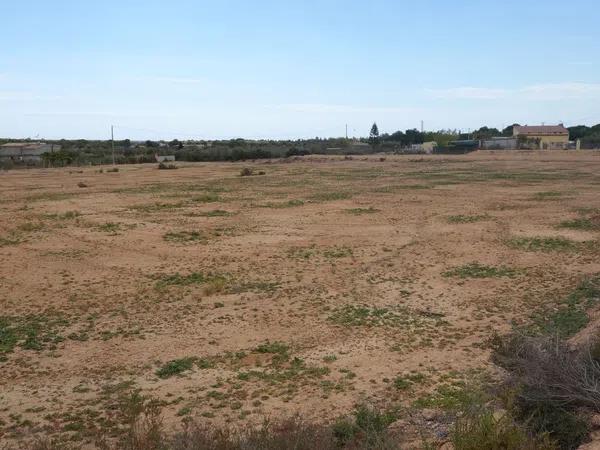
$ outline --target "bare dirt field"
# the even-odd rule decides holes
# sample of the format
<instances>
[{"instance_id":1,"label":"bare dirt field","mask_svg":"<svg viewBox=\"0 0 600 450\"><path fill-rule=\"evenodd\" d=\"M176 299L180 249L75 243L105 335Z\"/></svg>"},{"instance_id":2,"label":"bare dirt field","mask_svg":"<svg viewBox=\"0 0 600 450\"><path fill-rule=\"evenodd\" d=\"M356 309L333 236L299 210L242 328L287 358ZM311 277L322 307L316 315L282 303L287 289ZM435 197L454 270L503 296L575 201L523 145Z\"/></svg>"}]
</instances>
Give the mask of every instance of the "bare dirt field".
<instances>
[{"instance_id":1,"label":"bare dirt field","mask_svg":"<svg viewBox=\"0 0 600 450\"><path fill-rule=\"evenodd\" d=\"M118 173L97 167L23 170L0 173L0 440L11 441L36 434L89 443L99 428L119 434L119 404L134 391L162 402L165 422L176 429L183 421L243 424L299 413L308 420L331 421L361 403L405 408L404 426L419 420L419 408L435 406L445 388L496 375L487 344L492 335L532 322L571 292L585 276L600 274L600 152L478 152L464 156L404 156L336 158L306 157L282 162L179 164L178 170L158 170L155 165L120 166ZM240 177L242 167L251 167L256 175Z\"/></svg>"}]
</instances>

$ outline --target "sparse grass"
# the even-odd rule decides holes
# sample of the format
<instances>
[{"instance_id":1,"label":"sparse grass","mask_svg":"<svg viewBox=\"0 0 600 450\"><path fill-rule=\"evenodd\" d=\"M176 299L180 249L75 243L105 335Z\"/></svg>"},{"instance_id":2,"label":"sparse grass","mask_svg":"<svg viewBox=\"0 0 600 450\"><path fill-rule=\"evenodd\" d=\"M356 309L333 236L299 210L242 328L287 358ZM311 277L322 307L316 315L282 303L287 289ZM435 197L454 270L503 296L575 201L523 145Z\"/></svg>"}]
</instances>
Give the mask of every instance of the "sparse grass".
<instances>
[{"instance_id":1,"label":"sparse grass","mask_svg":"<svg viewBox=\"0 0 600 450\"><path fill-rule=\"evenodd\" d=\"M11 246L17 245L21 243L23 239L13 234L8 237L1 237L0 235L0 247Z\"/></svg>"},{"instance_id":2,"label":"sparse grass","mask_svg":"<svg viewBox=\"0 0 600 450\"><path fill-rule=\"evenodd\" d=\"M336 246L327 249L323 251L323 255L327 258L340 258L349 257L353 256L353 252L352 248L344 246Z\"/></svg>"},{"instance_id":3,"label":"sparse grass","mask_svg":"<svg viewBox=\"0 0 600 450\"><path fill-rule=\"evenodd\" d=\"M314 201L321 202L332 201L345 200L350 198L353 196L347 192L322 192L313 195L309 198Z\"/></svg>"},{"instance_id":4,"label":"sparse grass","mask_svg":"<svg viewBox=\"0 0 600 450\"><path fill-rule=\"evenodd\" d=\"M566 228L585 231L600 231L600 216L595 216L597 217L591 218L585 217L564 221L559 224L559 228Z\"/></svg>"},{"instance_id":5,"label":"sparse grass","mask_svg":"<svg viewBox=\"0 0 600 450\"><path fill-rule=\"evenodd\" d=\"M62 342L65 338L60 333L68 326L68 321L61 317L54 317L42 315L30 315L26 316L0 316L0 361L8 353L12 352L17 345L23 349L39 351L47 349L54 349L58 343Z\"/></svg>"},{"instance_id":6,"label":"sparse grass","mask_svg":"<svg viewBox=\"0 0 600 450\"><path fill-rule=\"evenodd\" d=\"M20 224L17 228L19 231L27 233L34 232L42 231L46 228L43 222L27 222Z\"/></svg>"},{"instance_id":7,"label":"sparse grass","mask_svg":"<svg viewBox=\"0 0 600 450\"><path fill-rule=\"evenodd\" d=\"M364 305L347 305L335 309L328 319L337 324L345 326L374 327L386 326L391 327L418 325L425 317L420 318L417 314L414 314L405 308L398 307L393 310L386 307L372 307ZM439 317L432 317L432 319L439 321Z\"/></svg>"},{"instance_id":8,"label":"sparse grass","mask_svg":"<svg viewBox=\"0 0 600 450\"><path fill-rule=\"evenodd\" d=\"M156 202L158 203L150 204L134 205L129 207L129 209L145 213L150 213L173 210L186 207L187 203L183 202L171 203L162 203Z\"/></svg>"},{"instance_id":9,"label":"sparse grass","mask_svg":"<svg viewBox=\"0 0 600 450\"><path fill-rule=\"evenodd\" d=\"M289 352L289 346L285 343L275 341L277 342L267 342L260 345L256 347L255 351L259 353L265 353L285 355Z\"/></svg>"},{"instance_id":10,"label":"sparse grass","mask_svg":"<svg viewBox=\"0 0 600 450\"><path fill-rule=\"evenodd\" d=\"M349 214L356 215L372 214L375 213L379 212L381 210L371 207L367 208L358 208L346 209L345 212Z\"/></svg>"},{"instance_id":11,"label":"sparse grass","mask_svg":"<svg viewBox=\"0 0 600 450\"><path fill-rule=\"evenodd\" d=\"M556 306L550 308L546 311L538 312L533 318L534 320L533 329L537 334L556 335L563 337L569 337L575 334L586 326L590 320L586 311L600 302L600 276L593 276L585 279L579 284L575 290Z\"/></svg>"},{"instance_id":12,"label":"sparse grass","mask_svg":"<svg viewBox=\"0 0 600 450\"><path fill-rule=\"evenodd\" d=\"M486 395L478 386L467 386L467 384L461 381L453 381L455 382L438 385L432 393L415 400L414 405L419 408L437 408L450 411L463 411L468 410L474 405L480 405L485 403Z\"/></svg>"},{"instance_id":13,"label":"sparse grass","mask_svg":"<svg viewBox=\"0 0 600 450\"><path fill-rule=\"evenodd\" d=\"M492 266L483 265L477 262L473 262L465 265L453 268L443 273L443 277L474 278L496 278L507 277L512 278L518 275L520 272L519 270L503 266L496 267Z\"/></svg>"},{"instance_id":14,"label":"sparse grass","mask_svg":"<svg viewBox=\"0 0 600 450\"><path fill-rule=\"evenodd\" d=\"M220 196L216 193L210 192L211 193L206 193L201 195L192 197L191 201L195 202L200 203L209 203L220 202L221 200Z\"/></svg>"},{"instance_id":15,"label":"sparse grass","mask_svg":"<svg viewBox=\"0 0 600 450\"><path fill-rule=\"evenodd\" d=\"M263 204L253 205L261 208L265 208L282 209L302 206L306 203L302 200L297 199L294 199L283 202L270 202Z\"/></svg>"},{"instance_id":16,"label":"sparse grass","mask_svg":"<svg viewBox=\"0 0 600 450\"><path fill-rule=\"evenodd\" d=\"M407 390L415 384L422 383L426 378L424 374L418 373L412 373L407 375L402 376L398 376L393 380L393 384L396 389L401 390Z\"/></svg>"},{"instance_id":17,"label":"sparse grass","mask_svg":"<svg viewBox=\"0 0 600 450\"><path fill-rule=\"evenodd\" d=\"M75 219L81 216L81 212L74 210L70 211L66 211L65 213L57 214L48 214L44 216L46 219L63 220L70 220Z\"/></svg>"},{"instance_id":18,"label":"sparse grass","mask_svg":"<svg viewBox=\"0 0 600 450\"><path fill-rule=\"evenodd\" d=\"M563 237L517 237L509 240L508 243L511 247L522 250L536 252L536 251L545 252L560 252L576 250L580 245L576 242Z\"/></svg>"},{"instance_id":19,"label":"sparse grass","mask_svg":"<svg viewBox=\"0 0 600 450\"><path fill-rule=\"evenodd\" d=\"M178 232L167 232L163 237L164 240L168 242L179 243L189 243L191 242L206 243L208 240L205 235L199 232L195 231L180 231Z\"/></svg>"},{"instance_id":20,"label":"sparse grass","mask_svg":"<svg viewBox=\"0 0 600 450\"><path fill-rule=\"evenodd\" d=\"M122 230L121 225L120 223L111 222L107 222L105 223L97 226L96 228L100 231L111 234L116 235L114 234L118 234L118 232Z\"/></svg>"},{"instance_id":21,"label":"sparse grass","mask_svg":"<svg viewBox=\"0 0 600 450\"><path fill-rule=\"evenodd\" d=\"M447 220L449 223L460 224L469 223L473 223L489 219L489 215L452 215L448 216Z\"/></svg>"},{"instance_id":22,"label":"sparse grass","mask_svg":"<svg viewBox=\"0 0 600 450\"><path fill-rule=\"evenodd\" d=\"M533 199L536 200L550 200L557 199L563 196L563 192L551 191L545 191L541 192L538 192L533 195Z\"/></svg>"},{"instance_id":23,"label":"sparse grass","mask_svg":"<svg viewBox=\"0 0 600 450\"><path fill-rule=\"evenodd\" d=\"M225 210L216 209L214 210L197 213L196 214L197 216L206 217L227 217L232 215L234 214L230 212Z\"/></svg>"}]
</instances>

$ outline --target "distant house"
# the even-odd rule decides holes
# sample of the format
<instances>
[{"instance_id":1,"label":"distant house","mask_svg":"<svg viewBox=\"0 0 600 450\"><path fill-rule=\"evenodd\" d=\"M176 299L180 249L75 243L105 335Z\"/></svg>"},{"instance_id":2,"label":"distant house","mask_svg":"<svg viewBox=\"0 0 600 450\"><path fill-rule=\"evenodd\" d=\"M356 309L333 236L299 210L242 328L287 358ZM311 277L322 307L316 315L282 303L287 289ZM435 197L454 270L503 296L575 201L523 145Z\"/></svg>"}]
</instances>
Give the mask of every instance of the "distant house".
<instances>
[{"instance_id":1,"label":"distant house","mask_svg":"<svg viewBox=\"0 0 600 450\"><path fill-rule=\"evenodd\" d=\"M175 155L161 155L155 154L155 158L157 162L161 163L162 162L168 162L175 161Z\"/></svg>"},{"instance_id":2,"label":"distant house","mask_svg":"<svg viewBox=\"0 0 600 450\"><path fill-rule=\"evenodd\" d=\"M18 143L7 143L0 146L0 160L9 160L16 163L41 162L43 153L49 153L60 150L61 146L47 143L20 142Z\"/></svg>"},{"instance_id":3,"label":"distant house","mask_svg":"<svg viewBox=\"0 0 600 450\"><path fill-rule=\"evenodd\" d=\"M513 131L513 136L521 143L526 144L533 148L540 149L568 149L569 145L569 130L562 124L554 126L514 126Z\"/></svg>"}]
</instances>

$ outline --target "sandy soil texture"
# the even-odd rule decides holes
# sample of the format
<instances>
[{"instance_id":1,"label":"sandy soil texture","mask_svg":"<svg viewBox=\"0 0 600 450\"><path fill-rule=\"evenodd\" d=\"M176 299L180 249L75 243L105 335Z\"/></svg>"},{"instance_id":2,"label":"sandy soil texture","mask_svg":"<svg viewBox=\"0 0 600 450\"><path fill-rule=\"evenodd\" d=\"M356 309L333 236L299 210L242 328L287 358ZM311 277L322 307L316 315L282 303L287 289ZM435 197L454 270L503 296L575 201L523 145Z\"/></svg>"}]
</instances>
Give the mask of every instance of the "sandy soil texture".
<instances>
[{"instance_id":1,"label":"sandy soil texture","mask_svg":"<svg viewBox=\"0 0 600 450\"><path fill-rule=\"evenodd\" d=\"M99 426L119 432L118 408L124 397L138 391L163 402L166 422L176 428L185 418L214 423L254 423L267 416L287 416L299 413L311 420L332 420L362 401L382 405L417 405L443 385L494 375L487 343L491 336L525 323L563 298L587 275L600 273L600 152L479 152L463 156L305 157L283 162L178 164L178 170L158 170L155 165L121 166L116 173L97 167L23 170L0 173L0 439L9 440L35 433L86 441ZM255 175L240 177L242 167L252 167Z\"/></svg>"}]
</instances>

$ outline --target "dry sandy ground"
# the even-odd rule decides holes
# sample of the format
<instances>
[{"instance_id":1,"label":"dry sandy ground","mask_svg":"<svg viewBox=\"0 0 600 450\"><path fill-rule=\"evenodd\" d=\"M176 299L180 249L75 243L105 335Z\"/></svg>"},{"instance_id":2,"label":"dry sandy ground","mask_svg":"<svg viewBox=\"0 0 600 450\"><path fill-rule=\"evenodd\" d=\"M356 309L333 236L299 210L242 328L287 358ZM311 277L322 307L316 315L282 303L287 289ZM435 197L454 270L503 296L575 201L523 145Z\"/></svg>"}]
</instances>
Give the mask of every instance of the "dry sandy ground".
<instances>
[{"instance_id":1,"label":"dry sandy ground","mask_svg":"<svg viewBox=\"0 0 600 450\"><path fill-rule=\"evenodd\" d=\"M36 433L86 441L99 426L118 432L122 400L135 390L163 402L165 421L174 426L188 418L207 423L244 423L300 413L309 420L332 420L362 401L384 406L412 405L444 384L468 381L494 373L486 342L495 332L504 332L567 295L585 275L600 273L598 231L558 227L562 221L585 217L597 220L600 203L600 152L480 152L465 156L356 157L352 159L311 157L267 163L179 163L179 170L157 170L155 165L121 166L118 173L99 172L99 167L0 172L0 441ZM447 272L474 262L502 270L484 278L462 278ZM560 248L530 249L521 237L564 237ZM266 174L240 178L241 167L251 167ZM164 373L165 363L190 357Z\"/></svg>"}]
</instances>

